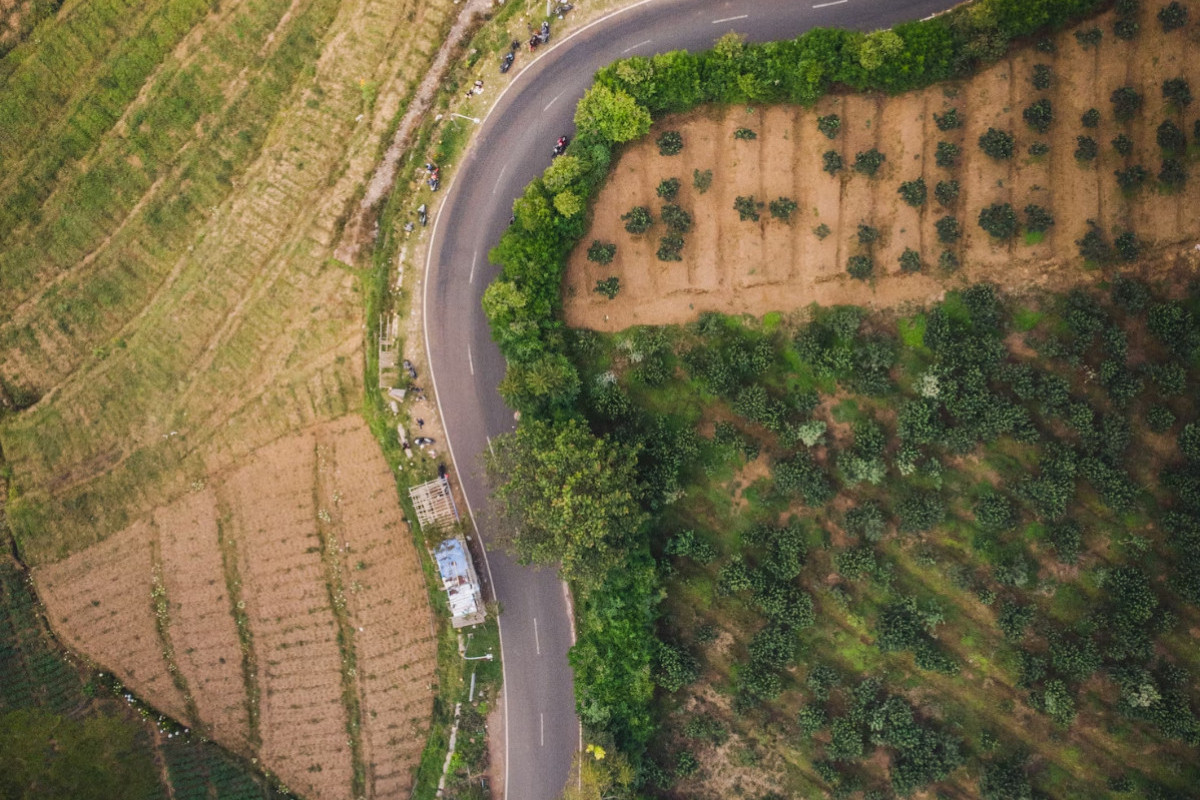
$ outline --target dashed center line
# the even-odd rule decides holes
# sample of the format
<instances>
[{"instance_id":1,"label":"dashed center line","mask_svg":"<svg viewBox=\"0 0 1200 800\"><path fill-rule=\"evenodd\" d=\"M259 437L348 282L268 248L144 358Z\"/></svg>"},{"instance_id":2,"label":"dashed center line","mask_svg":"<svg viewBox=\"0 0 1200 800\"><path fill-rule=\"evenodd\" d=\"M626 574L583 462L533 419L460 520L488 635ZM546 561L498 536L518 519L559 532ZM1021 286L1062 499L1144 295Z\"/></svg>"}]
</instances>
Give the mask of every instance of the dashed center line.
<instances>
[{"instance_id":1,"label":"dashed center line","mask_svg":"<svg viewBox=\"0 0 1200 800\"><path fill-rule=\"evenodd\" d=\"M560 93L553 98L543 109L544 112L548 110L562 95L561 91Z\"/></svg>"},{"instance_id":2,"label":"dashed center line","mask_svg":"<svg viewBox=\"0 0 1200 800\"><path fill-rule=\"evenodd\" d=\"M507 168L506 164L502 167L495 185L494 186L492 194L496 194L502 180L505 172Z\"/></svg>"},{"instance_id":3,"label":"dashed center line","mask_svg":"<svg viewBox=\"0 0 1200 800\"><path fill-rule=\"evenodd\" d=\"M622 54L627 53L644 45L650 44L653 40L646 40L622 50Z\"/></svg>"},{"instance_id":4,"label":"dashed center line","mask_svg":"<svg viewBox=\"0 0 1200 800\"><path fill-rule=\"evenodd\" d=\"M843 4L848 2L848 0L832 0L831 2L827 2L818 4L812 6L813 9L819 9L827 7L832 6Z\"/></svg>"},{"instance_id":5,"label":"dashed center line","mask_svg":"<svg viewBox=\"0 0 1200 800\"><path fill-rule=\"evenodd\" d=\"M540 641L537 621L536 617L533 620L536 653L540 656Z\"/></svg>"},{"instance_id":6,"label":"dashed center line","mask_svg":"<svg viewBox=\"0 0 1200 800\"><path fill-rule=\"evenodd\" d=\"M540 746L544 746L544 713L539 713L540 723Z\"/></svg>"},{"instance_id":7,"label":"dashed center line","mask_svg":"<svg viewBox=\"0 0 1200 800\"><path fill-rule=\"evenodd\" d=\"M742 15L736 16L714 20L713 19L712 24L717 24L745 19L750 15L744 14Z\"/></svg>"},{"instance_id":8,"label":"dashed center line","mask_svg":"<svg viewBox=\"0 0 1200 800\"><path fill-rule=\"evenodd\" d=\"M473 361L472 357L471 348L469 344L467 346L467 353L469 369L471 375L474 375Z\"/></svg>"},{"instance_id":9,"label":"dashed center line","mask_svg":"<svg viewBox=\"0 0 1200 800\"><path fill-rule=\"evenodd\" d=\"M469 276L469 283L473 283L474 275L477 262L478 258L478 250L476 250L473 255L473 258Z\"/></svg>"}]
</instances>

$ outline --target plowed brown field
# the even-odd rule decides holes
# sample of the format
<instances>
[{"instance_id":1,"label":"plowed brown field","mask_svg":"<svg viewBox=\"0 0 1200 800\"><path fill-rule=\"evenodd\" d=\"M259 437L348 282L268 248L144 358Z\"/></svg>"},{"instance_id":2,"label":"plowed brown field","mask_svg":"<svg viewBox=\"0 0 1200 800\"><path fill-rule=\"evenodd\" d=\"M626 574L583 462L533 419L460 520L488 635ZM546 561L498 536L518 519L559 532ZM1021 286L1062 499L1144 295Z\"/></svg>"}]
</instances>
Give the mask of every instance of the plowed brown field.
<instances>
[{"instance_id":1,"label":"plowed brown field","mask_svg":"<svg viewBox=\"0 0 1200 800\"><path fill-rule=\"evenodd\" d=\"M612 331L633 325L678 323L707 311L760 314L818 304L848 303L880 307L938 298L947 288L986 279L1013 289L1061 287L1099 278L1100 271L1085 272L1076 242L1095 219L1110 238L1130 229L1151 248L1169 249L1200 238L1200 216L1190 211L1200 197L1196 174L1179 193L1159 193L1152 184L1128 197L1120 191L1113 172L1140 163L1156 176L1161 158L1155 135L1161 121L1172 119L1191 136L1194 110L1181 113L1165 106L1160 89L1163 79L1185 76L1193 87L1200 85L1200 59L1194 57L1196 42L1185 34L1159 35L1152 7L1143 8L1142 37L1129 43L1114 38L1109 16L1084 23L1106 31L1099 49L1083 49L1069 29L1055 36L1054 53L1025 48L967 80L900 95L830 95L811 109L790 106L709 108L660 121L648 136L622 153L596 203L591 230L570 258L564 282L565 317L570 325ZM658 216L657 184L669 176L681 180L678 203L695 218L679 262L659 262L655 254L666 227L659 221L643 236L627 234L619 217L635 205L647 206ZM1056 223L1039 242L1018 236L1005 244L994 241L976 224L981 207L1010 202L1021 219L1028 203L1050 208ZM860 222L879 228L882 239L871 248L875 277L866 284L847 275L847 259L866 250L854 240ZM741 221L732 204L741 195L764 203L788 196L799 205L790 224L773 218L764 206L759 222ZM934 222L951 213L958 218L964 237L951 247L963 265L949 275L936 266L941 250ZM1109 95L1123 84L1136 87L1146 98L1141 113L1129 123L1115 121ZM990 126L1016 135L1015 157L996 162L979 150L978 139ZM1040 136L1026 125L1021 110L1043 96L1051 102L1056 117L1048 133ZM877 147L887 158L875 179L853 172L855 154ZM653 141L660 130L680 130L686 145L679 156L660 156ZM921 177L929 197L920 209L905 204L897 193L900 183ZM586 261L586 249L596 239L617 244L616 259L608 266ZM951 178L961 183L958 201L945 209L933 198L937 182ZM961 147L960 163L953 170L936 166L934 155L941 140ZM1093 136L1101 152L1095 163L1079 163L1074 155L1078 135ZM932 115L955 107L966 122L962 128L940 132ZM898 259L907 247L920 252L924 265L920 273L901 273ZM817 130L817 117L830 114L841 117L841 133L832 141ZM1030 81L1036 64L1051 66L1054 76L1049 90L1037 91ZM822 153L838 150L846 167L836 178L823 170ZM593 291L598 280L619 277L620 294L612 301ZM1119 156L1109 142L1123 132L1136 142L1132 156ZM694 170L714 172L711 188L701 194L693 184ZM1099 128L1084 129L1080 116L1092 106L1102 113ZM1049 144L1049 153L1035 158L1027 150L1035 141ZM751 128L757 139L734 139L738 128ZM831 231L823 240L813 232L822 223Z\"/></svg>"},{"instance_id":2,"label":"plowed brown field","mask_svg":"<svg viewBox=\"0 0 1200 800\"><path fill-rule=\"evenodd\" d=\"M220 475L154 512L152 521L140 522L63 561L36 569L33 575L57 631L69 644L107 667L142 696L180 720L203 727L216 741L259 761L290 787L314 798L351 797L356 771L366 776L362 790L369 797L406 796L428 729L436 655L432 619L417 551L397 504L393 479L374 439L361 418L348 417L294 434L255 451L238 469ZM166 625L157 625L153 595L156 570L161 574L166 598ZM171 657L190 698L172 680ZM361 733L351 733L351 715L361 718Z\"/></svg>"}]
</instances>

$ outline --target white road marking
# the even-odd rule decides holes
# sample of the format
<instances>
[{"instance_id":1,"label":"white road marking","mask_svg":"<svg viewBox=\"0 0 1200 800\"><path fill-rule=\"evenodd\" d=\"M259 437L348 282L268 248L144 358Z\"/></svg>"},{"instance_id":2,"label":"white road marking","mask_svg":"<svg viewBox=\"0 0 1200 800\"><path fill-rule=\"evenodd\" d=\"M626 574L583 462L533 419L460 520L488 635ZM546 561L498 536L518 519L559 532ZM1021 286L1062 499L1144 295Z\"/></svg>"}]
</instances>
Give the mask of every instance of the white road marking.
<instances>
[{"instance_id":1,"label":"white road marking","mask_svg":"<svg viewBox=\"0 0 1200 800\"><path fill-rule=\"evenodd\" d=\"M534 616L533 621L536 653L540 656L540 641L537 620Z\"/></svg>"},{"instance_id":2,"label":"white road marking","mask_svg":"<svg viewBox=\"0 0 1200 800\"><path fill-rule=\"evenodd\" d=\"M744 14L742 15L736 16L714 20L713 19L712 24L718 24L726 22L735 21L744 19L748 18L749 14Z\"/></svg>"},{"instance_id":3,"label":"white road marking","mask_svg":"<svg viewBox=\"0 0 1200 800\"><path fill-rule=\"evenodd\" d=\"M827 2L818 4L812 6L813 9L819 9L831 6L847 3L849 0L832 0L831 2Z\"/></svg>"},{"instance_id":4,"label":"white road marking","mask_svg":"<svg viewBox=\"0 0 1200 800\"><path fill-rule=\"evenodd\" d=\"M473 284L473 280L478 257L478 249L474 253L469 278L469 283Z\"/></svg>"},{"instance_id":5,"label":"white road marking","mask_svg":"<svg viewBox=\"0 0 1200 800\"><path fill-rule=\"evenodd\" d=\"M469 344L467 346L467 352L470 374L474 375L473 361L471 352L471 348Z\"/></svg>"},{"instance_id":6,"label":"white road marking","mask_svg":"<svg viewBox=\"0 0 1200 800\"><path fill-rule=\"evenodd\" d=\"M544 713L539 713L540 723L540 745L544 747Z\"/></svg>"},{"instance_id":7,"label":"white road marking","mask_svg":"<svg viewBox=\"0 0 1200 800\"><path fill-rule=\"evenodd\" d=\"M502 168L500 172L492 193L496 194L505 172L507 168L506 163Z\"/></svg>"},{"instance_id":8,"label":"white road marking","mask_svg":"<svg viewBox=\"0 0 1200 800\"><path fill-rule=\"evenodd\" d=\"M560 93L553 98L544 108L543 111L545 112L564 94L560 92Z\"/></svg>"},{"instance_id":9,"label":"white road marking","mask_svg":"<svg viewBox=\"0 0 1200 800\"><path fill-rule=\"evenodd\" d=\"M494 457L495 453L490 436L484 436L487 440L488 446L492 456Z\"/></svg>"},{"instance_id":10,"label":"white road marking","mask_svg":"<svg viewBox=\"0 0 1200 800\"><path fill-rule=\"evenodd\" d=\"M627 53L644 45L649 44L653 41L651 40L646 40L627 48L621 52L622 54Z\"/></svg>"}]
</instances>

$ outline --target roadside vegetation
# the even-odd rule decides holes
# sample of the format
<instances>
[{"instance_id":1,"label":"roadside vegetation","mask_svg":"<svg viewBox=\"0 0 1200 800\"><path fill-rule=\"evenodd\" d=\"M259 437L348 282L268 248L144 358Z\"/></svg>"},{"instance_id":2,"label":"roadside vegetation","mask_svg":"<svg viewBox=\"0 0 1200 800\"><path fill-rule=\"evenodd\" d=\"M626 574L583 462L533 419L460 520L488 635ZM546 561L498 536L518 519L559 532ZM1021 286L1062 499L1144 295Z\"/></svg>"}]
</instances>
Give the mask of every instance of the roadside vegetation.
<instances>
[{"instance_id":1,"label":"roadside vegetation","mask_svg":"<svg viewBox=\"0 0 1200 800\"><path fill-rule=\"evenodd\" d=\"M491 256L504 267L483 303L510 369L500 389L523 419L491 459L514 550L529 561L560 562L575 592L578 642L571 655L587 749L566 796L792 797L819 793L880 798L926 790L986 798L1067 797L1136 791L1151 797L1188 796L1200 731L1195 709L1192 570L1197 556L1193 445L1198 344L1191 333L1200 298L1185 272L1159 268L1151 285L1134 277L1152 242L1132 230L1085 225L1069 263L1101 274L1084 290L1013 295L981 281L899 316L841 305L744 319L705 313L684 327L639 327L605 335L564 326L559 289L566 257L587 234L586 214L565 213L559 195L595 199L620 145L646 135L655 119L703 104L814 103L833 87L897 92L965 76L1007 55L1012 39L1053 53L1039 36L1108 5L997 0L880 33L815 30L794 41L752 46L726 36L712 52L625 59L603 69L577 109L574 177L536 179L514 206L515 222ZM1031 246L1069 223L1049 203L993 201L968 216L955 211L959 180L890 174L886 148L868 146L822 158L826 172L871 184L897 178L887 190L913 213L941 204L929 223L947 255L930 256L902 244L887 269L902 274L957 270L964 231L1004 243L1022 234ZM668 226L663 216L691 215L682 173L652 176L675 209L635 206L615 237L617 261L639 246L665 263L686 257L694 227ZM1036 139L1018 155L1016 125L964 135L976 123L952 107L933 118L946 143L930 159L952 173L969 147L1020 175L1049 151ZM852 277L870 281L881 267L876 251L888 230L857 220L801 227L823 240L854 241L846 263ZM729 196L734 226L788 225L799 204L788 194ZM1122 41L1137 41L1158 8L1124 1L1113 15L1094 17ZM1063 122L1051 102L1035 96L1017 109L1016 124L1038 136ZM1142 94L1134 86L1110 99L1118 123L1140 113ZM755 146L763 131L731 123L729 148ZM847 121L822 114L817 130L830 141L844 134ZM586 294L599 308L623 302L624 272L607 298ZM1033 69L1028 83L1034 93L1054 85L1055 73ZM599 289L611 262L593 258L589 275ZM1095 48L1103 39L1084 22L1077 46ZM685 131L664 163L689 152Z\"/></svg>"}]
</instances>

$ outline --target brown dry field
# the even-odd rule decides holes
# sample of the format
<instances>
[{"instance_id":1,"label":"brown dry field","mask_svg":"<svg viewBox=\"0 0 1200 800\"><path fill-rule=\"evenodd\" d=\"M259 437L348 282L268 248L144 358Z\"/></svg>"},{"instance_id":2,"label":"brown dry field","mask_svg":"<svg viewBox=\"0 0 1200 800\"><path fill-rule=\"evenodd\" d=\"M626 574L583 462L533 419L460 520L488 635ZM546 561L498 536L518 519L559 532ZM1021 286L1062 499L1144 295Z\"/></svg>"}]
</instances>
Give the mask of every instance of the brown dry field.
<instances>
[{"instance_id":1,"label":"brown dry field","mask_svg":"<svg viewBox=\"0 0 1200 800\"><path fill-rule=\"evenodd\" d=\"M970 79L891 97L879 94L827 96L814 107L712 107L658 121L649 135L622 153L595 204L591 229L570 257L564 281L564 314L569 325L613 332L633 325L681 323L705 311L755 314L798 309L813 303L885 307L936 300L947 289L986 279L1014 290L1063 287L1102 277L1099 271L1084 272L1076 244L1093 218L1111 235L1130 228L1151 246L1165 250L1200 238L1200 215L1188 211L1200 196L1200 183L1194 174L1183 192L1166 196L1149 187L1128 198L1119 191L1113 172L1127 163L1109 144L1123 130L1136 141L1129 164L1141 163L1156 175L1161 160L1154 133L1162 120L1173 119L1190 135L1194 111L1181 115L1164 108L1160 87L1164 78L1185 76L1193 87L1200 85L1200 64L1193 35L1159 35L1152 8L1145 8L1141 38L1127 43L1112 36L1109 15L1084 23L1106 31L1099 49L1083 50L1069 29L1057 35L1054 54L1024 48ZM694 216L680 262L661 262L654 256L665 227L659 221L641 237L627 234L619 217L635 205L646 205L658 216L657 184L670 176L681 180L678 203ZM1019 213L1030 202L1051 209L1056 221L1041 243L995 244L976 222L980 208L996 202L1010 202ZM875 278L867 284L846 274L846 259L862 250L854 239L859 222L876 226L883 236L874 247ZM799 204L791 225L775 219L763 207L760 222L739 221L733 199L750 194L764 203L786 195ZM956 215L965 234L954 248L963 266L947 276L939 268L935 222L946 213ZM1009 130L1017 137L1014 159L998 162L983 154L976 143L988 126ZM1129 124L1114 120L1109 95L1128 83L1145 95L1143 112ZM1047 135L1037 135L1022 120L1021 109L1043 96L1051 100L1056 118ZM901 182L921 177L928 186L928 200L920 210L904 204L897 191ZM852 171L855 154L874 147L887 159L873 180ZM680 130L686 144L678 157L659 156L654 140L659 131ZM943 209L932 196L938 180L958 179L962 191L953 209ZM618 244L616 258L609 266L586 261L586 248L595 239ZM938 168L933 157L939 140L961 147L960 164L953 170ZM1076 135L1092 135L1101 155L1091 166L1075 161ZM966 118L962 129L940 132L932 115L954 107ZM925 264L921 273L901 274L897 259L906 247L919 251ZM833 112L842 118L842 133L832 142L817 130L816 118ZM1035 63L1051 65L1055 78L1049 91L1037 92L1030 81ZM822 152L838 149L847 167L836 179L822 170ZM612 302L592 290L598 279L618 276L621 290ZM693 187L693 170L713 170L712 187L703 195ZM1093 106L1103 115L1098 129L1083 129L1079 116ZM1050 154L1035 159L1026 152L1035 140L1049 143ZM756 140L734 140L733 132L742 126L756 131ZM833 231L823 242L812 231L822 223Z\"/></svg>"},{"instance_id":2,"label":"brown dry field","mask_svg":"<svg viewBox=\"0 0 1200 800\"><path fill-rule=\"evenodd\" d=\"M258 761L291 788L313 798L348 798L355 766L348 741L349 712L342 693L347 680L361 705L363 759L369 797L406 796L428 731L436 657L432 617L417 551L396 501L394 480L369 430L359 417L346 417L282 439L256 451L239 467L216 476L140 522L84 551L33 572L55 630L68 644L106 667L140 695L185 723L201 726L217 742ZM152 596L156 552L168 602L168 633L176 664L199 718L191 720L186 701L173 682L155 620ZM348 664L338 642L339 624L321 530L337 551L337 569L355 663ZM249 653L243 654L236 618L244 614Z\"/></svg>"}]
</instances>

